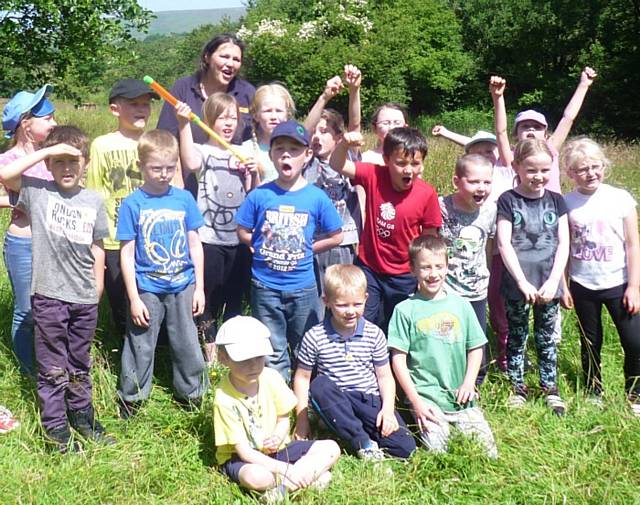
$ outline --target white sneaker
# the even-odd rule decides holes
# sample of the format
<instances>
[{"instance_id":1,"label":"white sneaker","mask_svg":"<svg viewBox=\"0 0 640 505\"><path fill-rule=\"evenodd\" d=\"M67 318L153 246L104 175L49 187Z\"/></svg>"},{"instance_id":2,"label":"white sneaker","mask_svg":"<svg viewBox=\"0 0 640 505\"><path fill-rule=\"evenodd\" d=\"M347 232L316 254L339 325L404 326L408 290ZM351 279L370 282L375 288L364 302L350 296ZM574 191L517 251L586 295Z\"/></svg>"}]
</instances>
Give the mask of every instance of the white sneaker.
<instances>
[{"instance_id":1,"label":"white sneaker","mask_svg":"<svg viewBox=\"0 0 640 505\"><path fill-rule=\"evenodd\" d=\"M260 497L259 502L265 505L272 505L284 502L286 498L286 489L284 485L278 485L263 492Z\"/></svg>"},{"instance_id":2,"label":"white sneaker","mask_svg":"<svg viewBox=\"0 0 640 505\"><path fill-rule=\"evenodd\" d=\"M631 397L628 399L629 403L629 407L631 412L636 418L640 418L640 397Z\"/></svg>"},{"instance_id":3,"label":"white sneaker","mask_svg":"<svg viewBox=\"0 0 640 505\"><path fill-rule=\"evenodd\" d=\"M565 413L565 406L564 402L558 394L548 394L546 397L546 403L549 408L558 416L563 416Z\"/></svg>"},{"instance_id":4,"label":"white sneaker","mask_svg":"<svg viewBox=\"0 0 640 505\"><path fill-rule=\"evenodd\" d=\"M360 448L357 452L357 456L361 459L365 461L375 462L384 460L385 458L384 452L379 448L378 444L374 441L370 441L370 443L365 447Z\"/></svg>"},{"instance_id":5,"label":"white sneaker","mask_svg":"<svg viewBox=\"0 0 640 505\"><path fill-rule=\"evenodd\" d=\"M0 406L0 434L6 433L20 426L19 422L7 408L1 405Z\"/></svg>"},{"instance_id":6,"label":"white sneaker","mask_svg":"<svg viewBox=\"0 0 640 505\"><path fill-rule=\"evenodd\" d=\"M507 400L507 406L514 409L518 409L523 407L526 403L527 399L524 395L520 393L512 392Z\"/></svg>"}]
</instances>

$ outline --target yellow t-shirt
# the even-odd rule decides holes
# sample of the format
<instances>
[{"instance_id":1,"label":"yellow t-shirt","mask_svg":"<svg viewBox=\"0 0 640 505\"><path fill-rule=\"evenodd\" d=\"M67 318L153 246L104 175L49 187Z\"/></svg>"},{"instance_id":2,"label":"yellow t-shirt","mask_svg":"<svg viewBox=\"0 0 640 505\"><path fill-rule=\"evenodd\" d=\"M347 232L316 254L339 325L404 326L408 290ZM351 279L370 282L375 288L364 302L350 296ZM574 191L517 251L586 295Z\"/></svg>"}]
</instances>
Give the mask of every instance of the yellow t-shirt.
<instances>
[{"instance_id":1,"label":"yellow t-shirt","mask_svg":"<svg viewBox=\"0 0 640 505\"><path fill-rule=\"evenodd\" d=\"M120 246L119 241L115 240L115 234L119 209L122 201L138 187L142 184L142 177L138 167L137 141L123 137L117 131L96 138L91 145L89 165L88 164L86 187L94 190L103 196L108 219L110 237L104 239L104 248L110 250L119 250Z\"/></svg>"},{"instance_id":2,"label":"yellow t-shirt","mask_svg":"<svg viewBox=\"0 0 640 505\"><path fill-rule=\"evenodd\" d=\"M258 392L255 397L250 398L236 390L229 380L228 376L224 378L215 393L214 406L214 424L216 452L216 459L218 464L223 464L233 456L235 445L242 442L248 442L253 449L262 450L263 440L274 433L278 417L288 414L298 403L293 392L286 384L279 373L269 368L265 368L259 378ZM283 449L290 441L288 435L277 450Z\"/></svg>"}]
</instances>

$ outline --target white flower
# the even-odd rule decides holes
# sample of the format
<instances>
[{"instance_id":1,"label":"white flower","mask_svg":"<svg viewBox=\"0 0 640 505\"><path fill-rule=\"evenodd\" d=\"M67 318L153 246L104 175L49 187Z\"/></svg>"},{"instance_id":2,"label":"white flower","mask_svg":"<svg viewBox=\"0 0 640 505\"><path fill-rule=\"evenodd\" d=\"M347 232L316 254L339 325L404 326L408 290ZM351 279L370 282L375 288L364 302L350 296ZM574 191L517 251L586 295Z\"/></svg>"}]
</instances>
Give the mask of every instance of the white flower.
<instances>
[{"instance_id":1,"label":"white flower","mask_svg":"<svg viewBox=\"0 0 640 505\"><path fill-rule=\"evenodd\" d=\"M250 29L243 25L237 30L236 35L240 40L246 40L252 37L253 33Z\"/></svg>"},{"instance_id":2,"label":"white flower","mask_svg":"<svg viewBox=\"0 0 640 505\"><path fill-rule=\"evenodd\" d=\"M265 34L273 36L279 38L286 36L287 32L286 28L281 20L263 19L257 24L255 31L255 36L260 36Z\"/></svg>"},{"instance_id":3,"label":"white flower","mask_svg":"<svg viewBox=\"0 0 640 505\"><path fill-rule=\"evenodd\" d=\"M297 33L297 37L302 40L308 40L314 37L318 32L319 27L318 22L314 20L315 21L304 22L300 27Z\"/></svg>"}]
</instances>

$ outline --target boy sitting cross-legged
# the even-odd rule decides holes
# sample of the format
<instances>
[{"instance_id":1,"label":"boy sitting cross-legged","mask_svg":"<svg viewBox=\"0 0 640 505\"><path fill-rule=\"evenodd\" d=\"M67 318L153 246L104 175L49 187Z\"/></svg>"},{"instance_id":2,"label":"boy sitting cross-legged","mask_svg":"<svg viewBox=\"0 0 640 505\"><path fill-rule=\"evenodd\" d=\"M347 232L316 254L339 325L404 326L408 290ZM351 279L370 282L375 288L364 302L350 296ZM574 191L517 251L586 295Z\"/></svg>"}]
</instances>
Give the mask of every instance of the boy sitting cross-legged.
<instances>
[{"instance_id":1,"label":"boy sitting cross-legged","mask_svg":"<svg viewBox=\"0 0 640 505\"><path fill-rule=\"evenodd\" d=\"M289 434L289 412L296 406L296 397L276 371L265 367L265 357L273 352L270 342L270 331L265 325L252 317L236 316L223 323L218 331L216 340L219 361L229 368L228 376L224 377L215 392L214 407L214 420L216 459L222 470L231 480L248 489L263 492L265 502L272 503L284 500L286 492L311 486L320 489L326 487L331 479L330 469L339 458L340 450L337 444L332 440L291 442Z\"/></svg>"},{"instance_id":2,"label":"boy sitting cross-legged","mask_svg":"<svg viewBox=\"0 0 640 505\"><path fill-rule=\"evenodd\" d=\"M170 184L176 170L178 159L178 145L176 139L165 130L153 130L143 134L138 143L139 165L144 183L123 201L119 214L116 237L121 243L121 262L124 280L130 305L122 354L122 363L118 393L121 407L121 416L127 418L136 411L140 402L147 399L151 391L155 349L162 321L166 319L167 336L171 350L174 389L177 401L198 405L208 385L204 359L198 340L194 317L203 313L204 305L203 276L203 251L198 232L204 221L191 194Z\"/></svg>"},{"instance_id":3,"label":"boy sitting cross-legged","mask_svg":"<svg viewBox=\"0 0 640 505\"><path fill-rule=\"evenodd\" d=\"M476 397L475 383L482 359L483 347L486 342L486 337L469 302L457 295L447 293L443 287L447 273L447 246L443 239L438 237L425 236L414 239L409 250L412 271L418 282L416 295L396 306L389 327L389 344L392 354L392 364L397 379L407 398L419 427L421 439L426 448L436 452L446 451L450 434L450 426L457 427L464 435L475 435L491 457L497 457L497 450L491 430L482 412L473 402Z\"/></svg>"},{"instance_id":4,"label":"boy sitting cross-legged","mask_svg":"<svg viewBox=\"0 0 640 505\"><path fill-rule=\"evenodd\" d=\"M78 128L70 126L56 126L49 135L42 148L0 169L0 181L12 190L21 192L16 206L28 215L33 231L32 307L35 326L35 354L38 372L37 391L41 408L41 421L47 436L61 452L80 449L76 442L71 443L70 424L83 438L108 443L115 443L95 417L92 402L91 364L90 351L97 323L98 302L103 288L104 258L102 240L108 236L107 218L103 202L99 195L79 185L88 160L88 138ZM23 171L44 160L53 177L53 182L20 175Z\"/></svg>"},{"instance_id":5,"label":"boy sitting cross-legged","mask_svg":"<svg viewBox=\"0 0 640 505\"><path fill-rule=\"evenodd\" d=\"M310 393L312 405L325 422L340 438L348 442L360 458L368 460L381 460L384 456L383 450L393 457L407 458L416 448L415 442L402 419L395 410L395 383L390 367L385 336L379 328L362 317L366 299L366 278L361 269L353 265L332 265L327 268L325 276L325 293L323 297L329 311L323 323L316 325L304 335L298 355L298 366L294 379L294 391L298 399L296 436L303 439L309 436L308 406ZM317 366L318 375L311 381L312 370Z\"/></svg>"}]
</instances>

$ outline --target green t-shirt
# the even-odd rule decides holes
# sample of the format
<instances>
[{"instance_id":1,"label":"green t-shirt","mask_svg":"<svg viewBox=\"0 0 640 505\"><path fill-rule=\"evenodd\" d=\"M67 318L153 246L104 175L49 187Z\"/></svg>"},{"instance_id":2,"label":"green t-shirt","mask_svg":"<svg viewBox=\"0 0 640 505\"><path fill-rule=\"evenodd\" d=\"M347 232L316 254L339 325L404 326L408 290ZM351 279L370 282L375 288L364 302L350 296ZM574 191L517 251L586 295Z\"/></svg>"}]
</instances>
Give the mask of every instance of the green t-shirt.
<instances>
[{"instance_id":1,"label":"green t-shirt","mask_svg":"<svg viewBox=\"0 0 640 505\"><path fill-rule=\"evenodd\" d=\"M458 295L450 294L438 300L430 300L416 294L397 305L390 321L388 333L388 347L407 353L407 366L418 393L423 399L438 406L445 412L453 412L472 407L472 402L463 407L455 403L456 391L463 382L467 365L467 351L485 345L487 340L470 303Z\"/></svg>"},{"instance_id":2,"label":"green t-shirt","mask_svg":"<svg viewBox=\"0 0 640 505\"><path fill-rule=\"evenodd\" d=\"M91 145L89 165L87 171L86 187L94 190L103 196L108 219L109 231L109 237L104 240L104 248L108 250L119 250L120 246L119 241L115 240L115 233L119 209L122 201L138 187L142 184L142 177L138 167L137 141L123 137L117 133L111 133L96 138Z\"/></svg>"}]
</instances>

